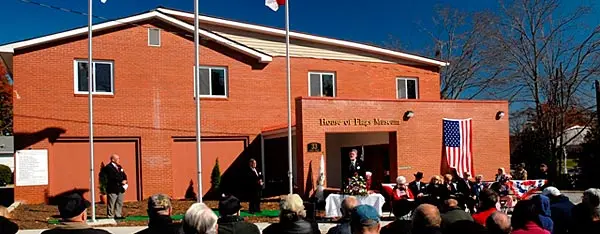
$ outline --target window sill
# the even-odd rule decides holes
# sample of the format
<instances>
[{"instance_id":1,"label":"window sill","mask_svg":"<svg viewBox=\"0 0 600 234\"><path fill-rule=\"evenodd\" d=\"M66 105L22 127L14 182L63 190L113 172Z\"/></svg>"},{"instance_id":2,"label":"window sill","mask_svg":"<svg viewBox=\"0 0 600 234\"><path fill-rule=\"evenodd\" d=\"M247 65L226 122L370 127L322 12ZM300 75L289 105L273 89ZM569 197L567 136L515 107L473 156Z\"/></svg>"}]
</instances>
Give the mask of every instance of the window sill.
<instances>
[{"instance_id":1,"label":"window sill","mask_svg":"<svg viewBox=\"0 0 600 234\"><path fill-rule=\"evenodd\" d=\"M92 93L92 97L97 98L95 97L106 98L114 98L115 95L113 94L108 94L96 93ZM74 94L75 97L89 97L89 94L79 93Z\"/></svg>"},{"instance_id":2,"label":"window sill","mask_svg":"<svg viewBox=\"0 0 600 234\"><path fill-rule=\"evenodd\" d=\"M219 97L203 96L199 96L200 100L218 101L228 101L229 99L229 97ZM195 98L197 97L192 97L193 100L197 99Z\"/></svg>"}]
</instances>

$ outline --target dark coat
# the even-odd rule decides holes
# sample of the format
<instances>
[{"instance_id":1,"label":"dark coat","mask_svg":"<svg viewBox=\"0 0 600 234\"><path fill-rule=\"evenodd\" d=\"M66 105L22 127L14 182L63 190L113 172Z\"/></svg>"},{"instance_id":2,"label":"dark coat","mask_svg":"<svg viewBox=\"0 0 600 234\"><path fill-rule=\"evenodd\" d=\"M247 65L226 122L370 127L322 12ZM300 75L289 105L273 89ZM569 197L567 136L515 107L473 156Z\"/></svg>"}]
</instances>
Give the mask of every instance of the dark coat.
<instances>
[{"instance_id":1,"label":"dark coat","mask_svg":"<svg viewBox=\"0 0 600 234\"><path fill-rule=\"evenodd\" d=\"M462 221L464 220L469 221L473 221L473 220L472 216L459 208L449 208L451 209L447 211L441 215L442 219L442 225L446 227L458 221Z\"/></svg>"},{"instance_id":2,"label":"dark coat","mask_svg":"<svg viewBox=\"0 0 600 234\"><path fill-rule=\"evenodd\" d=\"M17 224L2 216L0 216L0 233L2 234L6 233L7 234L14 234L18 232L19 228Z\"/></svg>"},{"instance_id":3,"label":"dark coat","mask_svg":"<svg viewBox=\"0 0 600 234\"><path fill-rule=\"evenodd\" d=\"M570 201L568 197L562 195L557 197L550 197L551 206L550 204L551 213L551 217L554 223L554 232L552 233L558 234L562 234L567 233L572 221L572 211L575 205Z\"/></svg>"},{"instance_id":4,"label":"dark coat","mask_svg":"<svg viewBox=\"0 0 600 234\"><path fill-rule=\"evenodd\" d=\"M291 222L284 222L276 223L272 224L263 230L262 234L319 234L321 233L318 227L317 223L311 222L301 219Z\"/></svg>"},{"instance_id":5,"label":"dark coat","mask_svg":"<svg viewBox=\"0 0 600 234\"><path fill-rule=\"evenodd\" d=\"M42 232L42 234L110 234L110 232L100 229L95 229L89 226L85 223L67 222L66 223L62 223L55 228L53 229L47 230Z\"/></svg>"},{"instance_id":6,"label":"dark coat","mask_svg":"<svg viewBox=\"0 0 600 234\"><path fill-rule=\"evenodd\" d=\"M342 177L344 180L344 184L346 184L348 179L352 177L356 174L363 177L366 181L366 168L364 167L364 163L360 159L356 159L355 166L352 166L352 163L348 162L348 166L347 164L342 172Z\"/></svg>"},{"instance_id":7,"label":"dark coat","mask_svg":"<svg viewBox=\"0 0 600 234\"><path fill-rule=\"evenodd\" d=\"M218 219L218 233L221 234L261 234L257 226L251 223L245 222L244 219L238 216L225 216L227 217L222 217Z\"/></svg>"},{"instance_id":8,"label":"dark coat","mask_svg":"<svg viewBox=\"0 0 600 234\"><path fill-rule=\"evenodd\" d=\"M169 216L161 215L162 216L155 217L151 217L148 226L148 228L142 230L136 233L137 234L178 234L182 233L181 227L181 223L173 223L171 218Z\"/></svg>"},{"instance_id":9,"label":"dark coat","mask_svg":"<svg viewBox=\"0 0 600 234\"><path fill-rule=\"evenodd\" d=\"M416 196L420 193L424 193L423 194L427 193L427 183L422 181L420 181L420 186L417 186L417 185L416 181L411 181L408 186L411 191L415 197Z\"/></svg>"},{"instance_id":10,"label":"dark coat","mask_svg":"<svg viewBox=\"0 0 600 234\"><path fill-rule=\"evenodd\" d=\"M246 173L247 184L248 188L253 190L262 189L262 187L260 184L260 180L262 180L262 175L261 177L260 172L257 167L256 170L256 174L249 166Z\"/></svg>"},{"instance_id":11,"label":"dark coat","mask_svg":"<svg viewBox=\"0 0 600 234\"><path fill-rule=\"evenodd\" d=\"M382 228L380 232L382 234L409 234L412 227L411 225L412 225L410 220L396 220Z\"/></svg>"},{"instance_id":12,"label":"dark coat","mask_svg":"<svg viewBox=\"0 0 600 234\"><path fill-rule=\"evenodd\" d=\"M118 169L111 163L110 163L106 165L105 166L102 170L103 175L106 176L107 182L106 188L106 192L107 194L124 193L125 191L123 187L122 186L122 182L123 180L127 180L127 176L123 169L120 165L117 165Z\"/></svg>"},{"instance_id":13,"label":"dark coat","mask_svg":"<svg viewBox=\"0 0 600 234\"><path fill-rule=\"evenodd\" d=\"M350 218L346 217L342 219L341 219L339 224L333 227L328 230L327 234L352 234L351 229L350 222Z\"/></svg>"}]
</instances>

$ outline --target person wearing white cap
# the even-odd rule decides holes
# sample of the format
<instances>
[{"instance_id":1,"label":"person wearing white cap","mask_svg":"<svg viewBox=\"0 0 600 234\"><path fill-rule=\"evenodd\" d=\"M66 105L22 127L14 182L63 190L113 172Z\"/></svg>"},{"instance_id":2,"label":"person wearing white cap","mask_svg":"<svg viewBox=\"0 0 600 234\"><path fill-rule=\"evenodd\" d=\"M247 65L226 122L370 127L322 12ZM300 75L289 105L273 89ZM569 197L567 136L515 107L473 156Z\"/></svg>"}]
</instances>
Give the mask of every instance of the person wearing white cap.
<instances>
[{"instance_id":1,"label":"person wearing white cap","mask_svg":"<svg viewBox=\"0 0 600 234\"><path fill-rule=\"evenodd\" d=\"M572 210L575 205L569 200L569 198L561 194L559 190L555 187L550 186L545 188L542 192L542 194L550 198L551 219L553 220L554 224L554 234L560 234L567 233L569 229L570 223L572 219Z\"/></svg>"}]
</instances>

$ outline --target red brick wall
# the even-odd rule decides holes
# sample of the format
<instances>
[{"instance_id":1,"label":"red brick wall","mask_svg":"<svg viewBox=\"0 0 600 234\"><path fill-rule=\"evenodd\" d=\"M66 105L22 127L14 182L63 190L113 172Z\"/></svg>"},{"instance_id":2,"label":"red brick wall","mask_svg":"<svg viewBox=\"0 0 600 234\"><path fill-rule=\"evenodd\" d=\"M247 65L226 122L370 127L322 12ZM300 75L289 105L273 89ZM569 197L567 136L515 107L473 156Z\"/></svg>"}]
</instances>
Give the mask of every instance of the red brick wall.
<instances>
[{"instance_id":1,"label":"red brick wall","mask_svg":"<svg viewBox=\"0 0 600 234\"><path fill-rule=\"evenodd\" d=\"M483 174L486 179L492 179L498 167L509 168L509 121L506 116L499 120L494 119L498 111L508 112L508 103L503 101L421 101L385 100L376 101L370 100L346 99L296 98L297 112L302 112L295 121L303 127L296 133L299 145L297 154L299 177L303 179L300 190L311 187L307 183L309 167L312 167L314 182L318 175L318 166L321 153L310 153L306 151L305 143L310 142L322 142L322 152L326 152L325 133L360 132L396 132L397 148L397 175L402 175L410 179L415 172L420 171L424 172L427 182L432 175L440 173L442 158L442 118L460 119L473 118L473 151L474 173ZM372 121L376 118L401 121L399 125L377 126L320 126L320 118L332 120L344 120L357 118ZM416 114L405 122L403 119L404 113L410 109Z\"/></svg>"},{"instance_id":2,"label":"red brick wall","mask_svg":"<svg viewBox=\"0 0 600 234\"><path fill-rule=\"evenodd\" d=\"M176 30L169 27L161 32L161 47L147 47L147 29L142 27L132 27L107 33L96 33L94 39L94 59L114 60L114 96L95 96L94 103L95 136L141 136L141 162L143 174L143 197L158 192L172 193L171 137L176 136L195 136L195 106L193 96L193 42L186 38L166 32ZM66 132L62 136L88 136L88 100L86 95L74 95L74 82L73 59L87 59L87 41L85 36L33 49L17 51L14 60L15 93L14 128L16 133L34 133L50 127L64 128ZM249 136L251 143L263 127L285 123L287 118L285 68L285 59L277 56L273 62L263 67L252 59L212 43L203 43L200 54L201 65L227 66L229 97L225 99L202 99L202 135L225 136ZM419 68L395 64L337 61L306 58L292 58L292 75L293 97L308 95L308 71L328 71L337 72L337 97L354 98L396 98L395 77L400 76L419 77L420 97L425 100L439 100L439 76L435 68ZM15 192L16 199L28 202L41 202L44 186L35 188L18 187ZM30 147L45 148L50 146L46 139ZM89 154L86 152L72 152L78 154Z\"/></svg>"}]
</instances>

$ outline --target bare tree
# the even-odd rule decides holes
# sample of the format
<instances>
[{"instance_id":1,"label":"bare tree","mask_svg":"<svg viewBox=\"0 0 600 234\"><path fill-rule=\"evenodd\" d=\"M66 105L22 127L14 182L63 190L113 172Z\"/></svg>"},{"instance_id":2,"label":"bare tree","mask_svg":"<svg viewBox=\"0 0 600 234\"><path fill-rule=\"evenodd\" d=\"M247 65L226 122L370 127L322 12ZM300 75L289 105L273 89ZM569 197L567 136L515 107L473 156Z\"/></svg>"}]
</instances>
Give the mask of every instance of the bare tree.
<instances>
[{"instance_id":1,"label":"bare tree","mask_svg":"<svg viewBox=\"0 0 600 234\"><path fill-rule=\"evenodd\" d=\"M493 33L485 40L488 56L490 65L499 75L508 79L512 85L514 101L534 109L532 118L533 126L545 145L547 161L556 166L561 160L564 147L575 137L568 139L561 137L569 124L567 120L572 116L588 116L590 108L594 108L591 92L592 82L600 73L600 27L588 28L583 22L582 17L591 13L590 7L582 7L563 15L559 15L560 0L513 0L502 4L502 13L490 19L495 25L488 32Z\"/></svg>"},{"instance_id":2,"label":"bare tree","mask_svg":"<svg viewBox=\"0 0 600 234\"><path fill-rule=\"evenodd\" d=\"M486 12L469 13L446 7L436 7L436 14L433 18L434 28L429 30L423 29L433 40L434 56L438 59L450 62L449 66L442 68L441 73L441 98L450 99L499 98L502 89L506 84L505 80L499 78L499 73L495 70L491 70L487 58L487 52L485 40L490 35L489 26L493 22Z\"/></svg>"}]
</instances>

